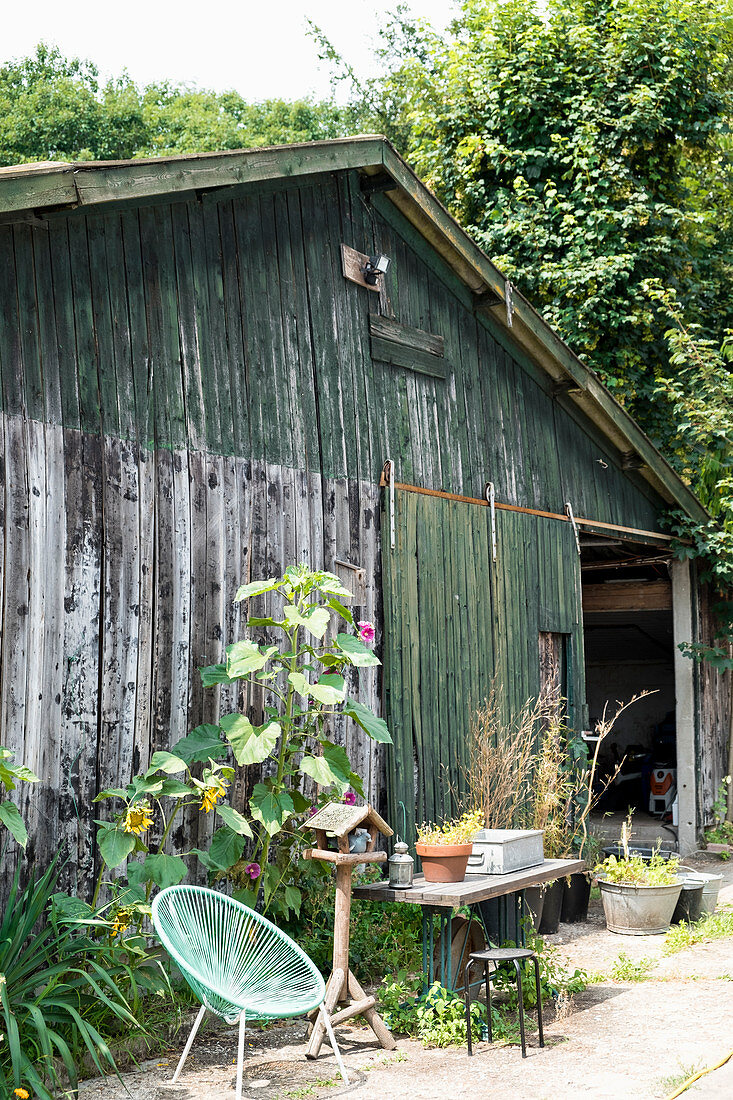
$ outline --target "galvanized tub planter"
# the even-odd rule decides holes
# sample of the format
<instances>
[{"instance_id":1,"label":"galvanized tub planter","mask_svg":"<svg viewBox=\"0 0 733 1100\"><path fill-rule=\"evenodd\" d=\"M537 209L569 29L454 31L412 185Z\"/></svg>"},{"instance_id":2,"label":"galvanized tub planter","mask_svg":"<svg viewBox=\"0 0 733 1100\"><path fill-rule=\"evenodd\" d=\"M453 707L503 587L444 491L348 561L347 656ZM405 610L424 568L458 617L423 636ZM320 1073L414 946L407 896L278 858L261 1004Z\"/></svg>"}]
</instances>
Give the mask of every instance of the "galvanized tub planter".
<instances>
[{"instance_id":1,"label":"galvanized tub planter","mask_svg":"<svg viewBox=\"0 0 733 1100\"><path fill-rule=\"evenodd\" d=\"M644 886L613 883L599 877L598 881L608 929L615 933L631 935L663 934L669 930L672 916L680 896L683 883L681 878L669 885Z\"/></svg>"},{"instance_id":2,"label":"galvanized tub planter","mask_svg":"<svg viewBox=\"0 0 733 1100\"><path fill-rule=\"evenodd\" d=\"M696 869L680 866L679 871L683 877L703 882L702 902L700 909L701 915L711 914L715 911L723 878L722 874L698 871Z\"/></svg>"}]
</instances>

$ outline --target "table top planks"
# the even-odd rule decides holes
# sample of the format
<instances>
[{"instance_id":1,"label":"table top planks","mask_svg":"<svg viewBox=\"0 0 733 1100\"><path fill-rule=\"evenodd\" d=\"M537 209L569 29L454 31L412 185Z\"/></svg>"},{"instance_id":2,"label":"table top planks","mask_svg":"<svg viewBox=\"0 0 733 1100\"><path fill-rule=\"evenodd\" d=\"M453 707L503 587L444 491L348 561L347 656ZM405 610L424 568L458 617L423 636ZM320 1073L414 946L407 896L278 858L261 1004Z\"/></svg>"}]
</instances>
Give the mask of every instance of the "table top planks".
<instances>
[{"instance_id":1,"label":"table top planks","mask_svg":"<svg viewBox=\"0 0 733 1100\"><path fill-rule=\"evenodd\" d=\"M535 886L584 870L584 860L554 859L524 870L502 875L472 875L457 883L428 883L422 875L416 875L412 888L391 889L386 881L354 887L353 894L354 899L388 902L407 902L424 906L455 907L477 903Z\"/></svg>"}]
</instances>

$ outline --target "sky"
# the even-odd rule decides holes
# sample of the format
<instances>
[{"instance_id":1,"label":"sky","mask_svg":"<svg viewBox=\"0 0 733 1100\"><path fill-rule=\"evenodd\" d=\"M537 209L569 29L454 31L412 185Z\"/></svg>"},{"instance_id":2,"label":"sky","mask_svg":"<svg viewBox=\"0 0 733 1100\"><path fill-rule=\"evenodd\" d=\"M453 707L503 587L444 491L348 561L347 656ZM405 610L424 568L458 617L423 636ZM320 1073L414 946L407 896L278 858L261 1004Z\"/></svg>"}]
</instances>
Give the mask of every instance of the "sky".
<instances>
[{"instance_id":1,"label":"sky","mask_svg":"<svg viewBox=\"0 0 733 1100\"><path fill-rule=\"evenodd\" d=\"M324 97L330 92L328 68L319 65L316 46L306 35L306 18L317 24L358 73L376 74L369 47L385 14L394 9L399 0L321 0L211 0L194 4L187 0L128 0L120 6L80 0L70 6L49 0L31 0L30 8L6 1L3 12L0 63L31 53L39 40L58 46L62 53L94 61L103 76L119 75L125 68L138 84L162 80L191 83L218 91L235 89L246 99ZM457 0L410 0L408 7L442 30L457 11Z\"/></svg>"}]
</instances>

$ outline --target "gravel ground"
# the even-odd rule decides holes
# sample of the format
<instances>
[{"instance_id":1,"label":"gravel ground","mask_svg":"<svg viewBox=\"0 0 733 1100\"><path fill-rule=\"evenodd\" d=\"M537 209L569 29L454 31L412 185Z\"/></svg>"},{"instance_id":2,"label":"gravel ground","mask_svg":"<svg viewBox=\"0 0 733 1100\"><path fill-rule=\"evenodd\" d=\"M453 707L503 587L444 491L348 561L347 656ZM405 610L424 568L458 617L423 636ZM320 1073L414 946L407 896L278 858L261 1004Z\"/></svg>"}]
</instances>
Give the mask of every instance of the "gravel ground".
<instances>
[{"instance_id":1,"label":"gravel ground","mask_svg":"<svg viewBox=\"0 0 733 1100\"><path fill-rule=\"evenodd\" d=\"M465 1049L427 1050L412 1040L399 1040L396 1052L381 1051L368 1028L344 1026L336 1029L349 1073L355 1079L349 1089L342 1086L331 1050L325 1045L316 1063L304 1059L305 1024L297 1020L262 1032L248 1031L244 1094L248 1100L313 1100L355 1092L365 1100L451 1100L470 1095L477 1099L508 1100L520 1096L529 1100L569 1100L581 1092L594 1100L626 1098L660 1100L675 1089L669 1082L717 1062L733 1049L733 938L698 945L674 956L661 957L664 937L619 936L606 931L600 903L593 903L588 924L563 926L551 940L571 964L592 972L608 972L621 952L633 960L654 959L654 965L643 982L605 982L592 985L546 1027L546 1049L538 1049L536 1032L530 1032L528 1057L523 1061L519 1048L478 1044L474 1058L468 1059ZM81 1088L79 1100L163 1100L168 1097L233 1099L237 1030L224 1028L198 1038L177 1087L166 1086L179 1056L179 1047L140 1065L136 1072L123 1074L124 1087L117 1079L90 1079ZM684 1094L694 1100L733 1098L733 1062L703 1079ZM700 858L696 864L725 874L721 903L733 903L733 867Z\"/></svg>"}]
</instances>

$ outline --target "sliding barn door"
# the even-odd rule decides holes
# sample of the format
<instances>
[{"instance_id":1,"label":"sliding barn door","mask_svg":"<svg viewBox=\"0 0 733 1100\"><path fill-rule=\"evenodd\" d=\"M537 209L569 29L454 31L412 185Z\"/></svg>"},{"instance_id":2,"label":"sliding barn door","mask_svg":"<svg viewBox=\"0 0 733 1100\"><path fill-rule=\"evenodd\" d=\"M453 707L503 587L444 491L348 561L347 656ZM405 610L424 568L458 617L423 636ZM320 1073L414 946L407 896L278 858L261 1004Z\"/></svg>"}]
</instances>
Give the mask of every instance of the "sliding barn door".
<instances>
[{"instance_id":1,"label":"sliding barn door","mask_svg":"<svg viewBox=\"0 0 733 1100\"><path fill-rule=\"evenodd\" d=\"M570 721L575 721L575 701L584 698L582 619L579 598L577 550L570 525L513 511L496 511L496 557L493 561L490 509L476 504L396 489L394 496L394 544L392 548L389 492L384 493L382 527L385 645L385 711L395 745L387 757L389 813L398 830L402 827L401 801L406 809L408 841L413 839L415 822L440 820L455 813L468 774L472 718L494 684L507 721L530 698L536 697L548 676L548 645L562 647L563 687L567 691Z\"/></svg>"}]
</instances>

